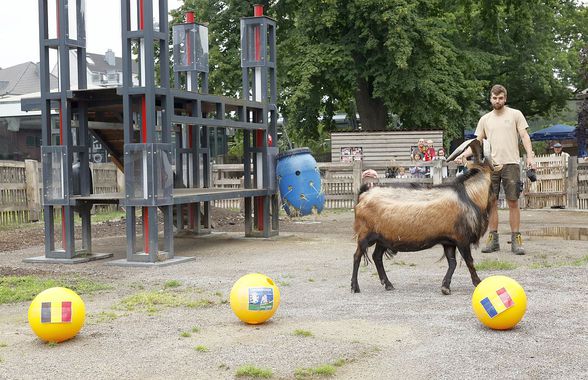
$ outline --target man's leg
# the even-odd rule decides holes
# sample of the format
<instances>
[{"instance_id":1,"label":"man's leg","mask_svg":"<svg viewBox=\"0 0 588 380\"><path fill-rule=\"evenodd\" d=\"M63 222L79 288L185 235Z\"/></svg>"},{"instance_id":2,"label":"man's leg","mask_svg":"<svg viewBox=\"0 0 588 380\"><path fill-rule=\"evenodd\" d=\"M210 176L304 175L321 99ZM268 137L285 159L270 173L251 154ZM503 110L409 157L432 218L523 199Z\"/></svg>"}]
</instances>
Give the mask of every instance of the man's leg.
<instances>
[{"instance_id":1,"label":"man's leg","mask_svg":"<svg viewBox=\"0 0 588 380\"><path fill-rule=\"evenodd\" d=\"M486 245L481 251L484 253L488 253L498 251L500 250L499 241L499 236L497 231L498 225L498 207L497 202L494 202L489 211L489 218L488 231L489 229ZM497 171L492 174L492 184L494 195L497 199L500 191L501 171Z\"/></svg>"},{"instance_id":2,"label":"man's leg","mask_svg":"<svg viewBox=\"0 0 588 380\"><path fill-rule=\"evenodd\" d=\"M505 194L509 208L509 220L511 231L511 249L514 254L519 255L524 255L525 253L523 245L522 237L519 230L520 228L520 209L518 203L518 199L520 195L521 188L520 175L520 169L519 165L508 165L508 168L506 169L504 185L505 190Z\"/></svg>"},{"instance_id":3,"label":"man's leg","mask_svg":"<svg viewBox=\"0 0 588 380\"><path fill-rule=\"evenodd\" d=\"M507 200L507 201L509 208L509 219L511 231L513 233L515 232L519 232L520 224L520 209L518 204L518 200L510 201L512 200Z\"/></svg>"}]
</instances>

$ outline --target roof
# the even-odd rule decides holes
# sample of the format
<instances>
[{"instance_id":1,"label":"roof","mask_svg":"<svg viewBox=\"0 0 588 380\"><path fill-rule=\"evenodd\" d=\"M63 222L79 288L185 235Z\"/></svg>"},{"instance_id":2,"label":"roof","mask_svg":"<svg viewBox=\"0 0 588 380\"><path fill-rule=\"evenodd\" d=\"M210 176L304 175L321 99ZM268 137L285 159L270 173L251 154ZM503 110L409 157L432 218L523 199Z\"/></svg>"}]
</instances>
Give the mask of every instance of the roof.
<instances>
[{"instance_id":1,"label":"roof","mask_svg":"<svg viewBox=\"0 0 588 380\"><path fill-rule=\"evenodd\" d=\"M40 80L38 64L31 62L27 62L20 64L3 69L0 69L0 97L11 95L19 95L37 92L40 90ZM57 77L50 75L51 88L57 88Z\"/></svg>"},{"instance_id":2,"label":"roof","mask_svg":"<svg viewBox=\"0 0 588 380\"><path fill-rule=\"evenodd\" d=\"M109 71L113 71L122 72L122 62L123 62L121 57L114 57L114 67L107 62L106 54L110 53L114 56L113 52L108 50L105 54L101 54L86 52L87 69L92 72L97 73L105 73ZM132 64L132 72L138 72L138 64L133 59ZM75 54L75 51L71 51Z\"/></svg>"}]
</instances>

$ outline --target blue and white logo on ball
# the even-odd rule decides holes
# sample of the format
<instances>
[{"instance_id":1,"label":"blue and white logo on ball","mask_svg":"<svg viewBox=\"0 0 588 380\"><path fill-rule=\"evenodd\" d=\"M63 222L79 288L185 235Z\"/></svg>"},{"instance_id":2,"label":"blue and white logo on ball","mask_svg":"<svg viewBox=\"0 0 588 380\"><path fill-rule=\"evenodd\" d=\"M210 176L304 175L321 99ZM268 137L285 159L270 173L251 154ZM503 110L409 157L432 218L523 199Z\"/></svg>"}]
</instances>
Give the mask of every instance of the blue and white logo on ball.
<instances>
[{"instance_id":1,"label":"blue and white logo on ball","mask_svg":"<svg viewBox=\"0 0 588 380\"><path fill-rule=\"evenodd\" d=\"M271 310L273 307L273 301L274 297L273 292L273 288L258 287L256 288L249 288L249 310L260 310L258 311Z\"/></svg>"}]
</instances>

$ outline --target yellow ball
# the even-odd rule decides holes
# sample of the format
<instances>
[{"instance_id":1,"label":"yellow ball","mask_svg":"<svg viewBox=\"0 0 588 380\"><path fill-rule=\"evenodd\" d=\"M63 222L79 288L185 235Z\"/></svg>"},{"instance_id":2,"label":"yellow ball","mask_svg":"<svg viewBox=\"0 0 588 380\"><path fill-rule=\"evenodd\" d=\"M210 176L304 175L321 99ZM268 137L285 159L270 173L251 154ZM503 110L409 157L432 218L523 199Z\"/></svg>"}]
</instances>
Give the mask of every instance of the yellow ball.
<instances>
[{"instance_id":1,"label":"yellow ball","mask_svg":"<svg viewBox=\"0 0 588 380\"><path fill-rule=\"evenodd\" d=\"M259 324L264 322L273 316L279 306L280 300L280 293L278 288L275 284L272 279L262 274L254 273L250 273L237 280L233 286L230 293L230 304L233 311L238 318L242 321L249 324Z\"/></svg>"},{"instance_id":2,"label":"yellow ball","mask_svg":"<svg viewBox=\"0 0 588 380\"><path fill-rule=\"evenodd\" d=\"M526 311L527 303L527 298L523 289L519 283L509 277L498 275L486 278L475 288L472 298L472 306L475 313L479 320L486 326L496 330L505 330L513 328L523 317Z\"/></svg>"},{"instance_id":3,"label":"yellow ball","mask_svg":"<svg viewBox=\"0 0 588 380\"><path fill-rule=\"evenodd\" d=\"M48 342L61 342L73 338L83 326L85 319L85 306L83 300L73 291L69 289L61 287L53 287L45 290L38 294L31 303L28 312L28 321L34 333L42 340Z\"/></svg>"}]
</instances>

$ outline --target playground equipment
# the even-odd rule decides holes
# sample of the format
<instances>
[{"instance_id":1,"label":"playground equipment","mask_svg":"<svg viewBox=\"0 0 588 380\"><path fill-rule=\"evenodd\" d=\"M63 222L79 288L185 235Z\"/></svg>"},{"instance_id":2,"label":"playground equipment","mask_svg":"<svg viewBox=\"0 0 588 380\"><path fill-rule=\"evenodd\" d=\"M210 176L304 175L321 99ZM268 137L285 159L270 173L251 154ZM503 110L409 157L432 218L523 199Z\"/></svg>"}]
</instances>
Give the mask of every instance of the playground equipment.
<instances>
[{"instance_id":1,"label":"playground equipment","mask_svg":"<svg viewBox=\"0 0 588 380\"><path fill-rule=\"evenodd\" d=\"M48 342L62 342L75 337L83 325L85 320L85 305L82 299L73 291L69 289L61 287L55 287L44 290L35 297L31 303L28 312L28 321L34 333L42 340Z\"/></svg>"},{"instance_id":2,"label":"playground equipment","mask_svg":"<svg viewBox=\"0 0 588 380\"><path fill-rule=\"evenodd\" d=\"M526 311L527 300L525 292L519 283L509 277L499 275L486 278L476 287L472 297L472 306L475 313L479 320L486 326L496 330L505 330L513 328L523 317Z\"/></svg>"},{"instance_id":3,"label":"playground equipment","mask_svg":"<svg viewBox=\"0 0 588 380\"><path fill-rule=\"evenodd\" d=\"M121 1L123 61L123 86L118 88L87 89L84 0L58 0L52 15L48 6L56 1L39 0L41 99L23 100L22 110L42 110L43 195L46 233L45 256L25 260L35 262L80 262L112 256L92 252L90 207L95 204L118 203L126 208L127 258L116 263L127 265L163 265L193 259L174 256L173 228L199 234L210 233L210 201L244 197L245 236L266 237L278 234L279 203L274 171L277 148L268 145L268 141L276 141L276 74L275 21L263 15L263 9L256 5L254 17L241 18L241 61L243 80L242 98L236 99L208 94L208 28L194 22L193 15L187 14L187 22L173 27L173 45L175 88L170 88L169 49L156 47L169 46L167 0ZM244 133L244 189L212 189L209 139L218 130L223 134L226 127L243 129ZM125 173L125 193L91 194L89 163L90 133L108 149L113 162ZM49 63L50 52L58 53L59 89L52 92L49 87L50 68ZM74 211L79 211L82 221L82 248L75 249ZM54 210L62 210L62 246L56 249ZM59 128L51 128L51 109L59 109ZM57 34L49 36L49 17L57 19ZM158 210L163 216L163 245L158 234ZM77 75L77 88L70 88L70 73ZM76 50L77 62L70 67L70 50ZM79 177L72 176L73 163L79 163ZM142 224L143 240L137 239L137 224ZM79 182L80 195L73 192L74 182ZM159 62L159 71L154 64L157 57ZM142 216L140 220L135 215L139 210Z\"/></svg>"},{"instance_id":4,"label":"playground equipment","mask_svg":"<svg viewBox=\"0 0 588 380\"><path fill-rule=\"evenodd\" d=\"M278 154L276 170L280 192L284 209L289 216L302 216L311 214L314 209L320 214L324 206L325 196L321 186L320 172L317 165L308 148L296 148Z\"/></svg>"},{"instance_id":5,"label":"playground equipment","mask_svg":"<svg viewBox=\"0 0 588 380\"><path fill-rule=\"evenodd\" d=\"M280 299L280 294L279 289L275 284L272 279L262 274L254 273L250 273L237 280L233 286L230 293L230 304L233 311L238 318L242 321L249 324L260 324L271 318L279 307Z\"/></svg>"}]
</instances>

